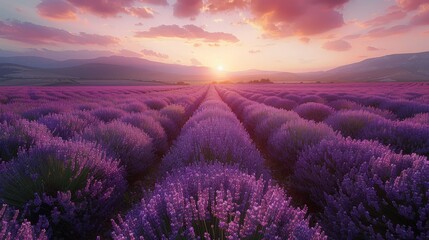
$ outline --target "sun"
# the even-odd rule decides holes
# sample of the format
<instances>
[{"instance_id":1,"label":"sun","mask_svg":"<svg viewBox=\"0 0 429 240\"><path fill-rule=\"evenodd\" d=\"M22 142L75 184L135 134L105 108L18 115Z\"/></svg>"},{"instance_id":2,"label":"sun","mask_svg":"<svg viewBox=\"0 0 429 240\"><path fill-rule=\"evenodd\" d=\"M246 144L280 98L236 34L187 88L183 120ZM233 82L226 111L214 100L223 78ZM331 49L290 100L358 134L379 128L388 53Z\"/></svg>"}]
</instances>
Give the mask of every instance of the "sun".
<instances>
[{"instance_id":1,"label":"sun","mask_svg":"<svg viewBox=\"0 0 429 240\"><path fill-rule=\"evenodd\" d=\"M216 68L218 72L223 72L224 70L224 66L222 65L218 65Z\"/></svg>"}]
</instances>

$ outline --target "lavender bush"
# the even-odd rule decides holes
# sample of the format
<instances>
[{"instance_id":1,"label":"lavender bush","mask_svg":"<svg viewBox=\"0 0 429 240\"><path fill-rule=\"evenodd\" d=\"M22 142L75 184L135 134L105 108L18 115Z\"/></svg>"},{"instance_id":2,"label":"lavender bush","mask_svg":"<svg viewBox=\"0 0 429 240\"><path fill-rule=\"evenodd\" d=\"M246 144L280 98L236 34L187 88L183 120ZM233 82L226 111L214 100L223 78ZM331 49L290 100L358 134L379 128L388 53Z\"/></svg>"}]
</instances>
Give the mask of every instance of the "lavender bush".
<instances>
[{"instance_id":1,"label":"lavender bush","mask_svg":"<svg viewBox=\"0 0 429 240\"><path fill-rule=\"evenodd\" d=\"M88 112L82 111L75 111L62 114L53 114L45 116L38 120L38 122L46 126L51 132L55 136L61 137L66 140L71 138L78 134L82 133L87 127L92 126L99 124L98 119L93 116Z\"/></svg>"},{"instance_id":2,"label":"lavender bush","mask_svg":"<svg viewBox=\"0 0 429 240\"><path fill-rule=\"evenodd\" d=\"M105 107L101 108L98 108L94 110L92 110L92 114L99 119L99 120L107 123L120 118L126 114L125 112L119 109L114 108L110 107Z\"/></svg>"},{"instance_id":3,"label":"lavender bush","mask_svg":"<svg viewBox=\"0 0 429 240\"><path fill-rule=\"evenodd\" d=\"M267 148L273 159L284 164L285 169L292 171L295 164L301 151L310 146L317 144L324 139L334 138L335 134L333 130L326 125L321 123L317 123L300 119L288 122L282 125L277 132L275 132L270 136L267 144Z\"/></svg>"},{"instance_id":4,"label":"lavender bush","mask_svg":"<svg viewBox=\"0 0 429 240\"><path fill-rule=\"evenodd\" d=\"M115 121L107 124L103 124L93 128L88 129L80 136L86 140L93 141L101 145L107 152L111 156L120 160L121 164L125 166L129 178L142 173L144 173L154 163L155 158L152 140L145 132L137 128L119 121Z\"/></svg>"},{"instance_id":5,"label":"lavender bush","mask_svg":"<svg viewBox=\"0 0 429 240\"><path fill-rule=\"evenodd\" d=\"M305 103L300 105L294 109L295 112L303 118L309 120L313 120L317 122L320 122L324 120L332 114L334 113L334 109L330 107L320 103L308 102L310 103Z\"/></svg>"},{"instance_id":6,"label":"lavender bush","mask_svg":"<svg viewBox=\"0 0 429 240\"><path fill-rule=\"evenodd\" d=\"M359 169L346 175L340 186L340 191L336 194L327 196L327 204L323 216L323 225L329 236L335 239L359 239L363 238L374 239L429 239L429 204L428 200L429 184L429 163L426 158L414 155L387 154L362 165Z\"/></svg>"},{"instance_id":7,"label":"lavender bush","mask_svg":"<svg viewBox=\"0 0 429 240\"><path fill-rule=\"evenodd\" d=\"M344 176L353 171L358 171L360 167L363 163L367 163L376 158L378 158L390 153L389 148L373 141L360 141L347 138L338 137L333 139L323 139L320 143L309 148L301 152L295 166L294 173L292 179L294 187L308 196L310 201L322 208L325 204L324 198L325 194L333 194L337 192L339 187L338 184L343 180Z\"/></svg>"},{"instance_id":8,"label":"lavender bush","mask_svg":"<svg viewBox=\"0 0 429 240\"><path fill-rule=\"evenodd\" d=\"M133 239L137 238L148 239L326 239L319 227L310 227L306 214L305 209L296 209L290 206L290 199L281 188L263 180L242 172L234 167L216 164L214 165L197 165L177 170L166 178L161 184L157 185L149 197L145 199L126 216L113 222L113 230L112 235L114 239Z\"/></svg>"},{"instance_id":9,"label":"lavender bush","mask_svg":"<svg viewBox=\"0 0 429 240\"><path fill-rule=\"evenodd\" d=\"M18 159L5 165L0 171L0 202L21 209L23 216L35 226L37 233L46 228L47 236L59 238L80 238L92 235L91 231L96 230L101 220L108 215L114 205L120 198L126 187L123 170L118 166L118 162L105 157L103 152L98 149L92 144L80 142L66 142L57 139L42 143L30 149L28 153L24 152L19 155Z\"/></svg>"},{"instance_id":10,"label":"lavender bush","mask_svg":"<svg viewBox=\"0 0 429 240\"><path fill-rule=\"evenodd\" d=\"M167 151L169 146L168 143L168 137L165 132L161 124L153 118L149 116L145 113L137 113L135 114L131 114L122 118L121 121L125 123L133 126L138 128L146 133L153 141L153 145L155 153L161 155Z\"/></svg>"},{"instance_id":11,"label":"lavender bush","mask_svg":"<svg viewBox=\"0 0 429 240\"><path fill-rule=\"evenodd\" d=\"M32 146L39 143L49 141L52 137L47 128L43 125L34 122L30 122L26 120L18 120L12 123L4 122L0 124L0 159L4 161L8 161L17 156L17 154L20 149L27 150Z\"/></svg>"}]
</instances>

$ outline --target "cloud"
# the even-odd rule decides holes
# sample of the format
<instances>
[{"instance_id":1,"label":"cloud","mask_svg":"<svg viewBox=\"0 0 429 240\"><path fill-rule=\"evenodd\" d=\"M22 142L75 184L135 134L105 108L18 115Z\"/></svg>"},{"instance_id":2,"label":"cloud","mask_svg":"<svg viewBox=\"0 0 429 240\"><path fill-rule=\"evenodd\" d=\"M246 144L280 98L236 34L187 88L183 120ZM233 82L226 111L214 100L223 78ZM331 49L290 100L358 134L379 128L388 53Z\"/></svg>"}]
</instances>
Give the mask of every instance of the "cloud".
<instances>
[{"instance_id":1,"label":"cloud","mask_svg":"<svg viewBox=\"0 0 429 240\"><path fill-rule=\"evenodd\" d=\"M249 50L249 53L252 54L256 54L261 53L261 50L254 50L253 49Z\"/></svg>"},{"instance_id":2,"label":"cloud","mask_svg":"<svg viewBox=\"0 0 429 240\"><path fill-rule=\"evenodd\" d=\"M174 16L178 17L179 18L191 18L195 17L200 14L200 9L202 9L203 5L203 0L177 0L177 1L174 5Z\"/></svg>"},{"instance_id":3,"label":"cloud","mask_svg":"<svg viewBox=\"0 0 429 240\"><path fill-rule=\"evenodd\" d=\"M343 51L347 51L351 49L353 47L347 41L343 40L337 40L333 41L330 41L326 42L323 46L324 49L332 51L338 51L342 52Z\"/></svg>"},{"instance_id":4,"label":"cloud","mask_svg":"<svg viewBox=\"0 0 429 240\"><path fill-rule=\"evenodd\" d=\"M392 22L400 20L406 17L408 13L404 11L398 7L394 6L389 8L387 12L384 14L371 19L363 23L366 26L374 27L388 24Z\"/></svg>"},{"instance_id":5,"label":"cloud","mask_svg":"<svg viewBox=\"0 0 429 240\"><path fill-rule=\"evenodd\" d=\"M130 14L140 18L153 18L154 16L154 12L151 8L143 7L135 8L137 7L131 7L133 8L128 8L127 10Z\"/></svg>"},{"instance_id":6,"label":"cloud","mask_svg":"<svg viewBox=\"0 0 429 240\"><path fill-rule=\"evenodd\" d=\"M144 49L140 52L145 56L149 57L153 57L163 59L168 59L169 57L168 55L159 53L152 50Z\"/></svg>"},{"instance_id":7,"label":"cloud","mask_svg":"<svg viewBox=\"0 0 429 240\"><path fill-rule=\"evenodd\" d=\"M245 8L248 5L248 1L246 0L227 0L229 1L221 0L208 0L205 7L208 11L213 13L227 11L235 9Z\"/></svg>"},{"instance_id":8,"label":"cloud","mask_svg":"<svg viewBox=\"0 0 429 240\"><path fill-rule=\"evenodd\" d=\"M264 32L264 36L267 37L281 38L295 35L306 36L318 34L343 26L344 22L342 14L336 9L342 6L349 0L291 0L287 1L279 0L252 0L250 7L251 11L254 16L253 23L262 28Z\"/></svg>"},{"instance_id":9,"label":"cloud","mask_svg":"<svg viewBox=\"0 0 429 240\"><path fill-rule=\"evenodd\" d=\"M13 56L35 56L48 58L57 60L61 61L71 59L88 59L107 56L115 55L116 53L111 51L99 50L70 50L54 51L49 49L43 48L39 49L33 48L23 49L19 52L9 51L5 51L0 49L0 56L4 56L8 57Z\"/></svg>"},{"instance_id":10,"label":"cloud","mask_svg":"<svg viewBox=\"0 0 429 240\"><path fill-rule=\"evenodd\" d=\"M428 4L428 1L426 0L397 0L397 5L406 10L415 10L419 8L421 6Z\"/></svg>"},{"instance_id":11,"label":"cloud","mask_svg":"<svg viewBox=\"0 0 429 240\"><path fill-rule=\"evenodd\" d=\"M191 40L198 40L215 43L221 41L235 43L239 41L239 39L233 35L228 33L220 32L208 32L201 28L197 26L193 25L186 25L182 27L175 25L161 25L159 26L150 28L148 31L144 31L136 32L135 36L145 38L179 38Z\"/></svg>"},{"instance_id":12,"label":"cloud","mask_svg":"<svg viewBox=\"0 0 429 240\"><path fill-rule=\"evenodd\" d=\"M366 51L378 51L383 50L372 46L368 46L366 49L368 50Z\"/></svg>"},{"instance_id":13,"label":"cloud","mask_svg":"<svg viewBox=\"0 0 429 240\"><path fill-rule=\"evenodd\" d=\"M194 58L191 58L190 60L192 65L197 66L201 66L202 64L200 61Z\"/></svg>"},{"instance_id":14,"label":"cloud","mask_svg":"<svg viewBox=\"0 0 429 240\"><path fill-rule=\"evenodd\" d=\"M416 26L429 25L429 5L428 7L424 8L416 15L410 20L410 25Z\"/></svg>"},{"instance_id":15,"label":"cloud","mask_svg":"<svg viewBox=\"0 0 429 240\"><path fill-rule=\"evenodd\" d=\"M140 2L151 4L156 5L167 6L168 4L167 0L140 0Z\"/></svg>"},{"instance_id":16,"label":"cloud","mask_svg":"<svg viewBox=\"0 0 429 240\"><path fill-rule=\"evenodd\" d=\"M374 38L380 38L395 35L402 34L407 32L411 30L412 27L409 25L397 25L388 28L382 27L374 29L368 32L367 36Z\"/></svg>"},{"instance_id":17,"label":"cloud","mask_svg":"<svg viewBox=\"0 0 429 240\"><path fill-rule=\"evenodd\" d=\"M126 13L127 9L126 8L131 6L134 2L134 0L66 0L76 7L80 9L102 17L112 17L116 16L120 13Z\"/></svg>"},{"instance_id":18,"label":"cloud","mask_svg":"<svg viewBox=\"0 0 429 240\"><path fill-rule=\"evenodd\" d=\"M15 21L7 23L0 21L0 38L32 44L43 44L62 43L84 45L110 45L119 43L119 39L111 36L92 34L81 32L77 34L74 34L67 31L55 28L38 25L26 22Z\"/></svg>"},{"instance_id":19,"label":"cloud","mask_svg":"<svg viewBox=\"0 0 429 240\"><path fill-rule=\"evenodd\" d=\"M73 20L77 18L76 14L76 10L70 3L60 0L44 0L39 4L37 6L37 10L39 15L46 18L58 20Z\"/></svg>"}]
</instances>

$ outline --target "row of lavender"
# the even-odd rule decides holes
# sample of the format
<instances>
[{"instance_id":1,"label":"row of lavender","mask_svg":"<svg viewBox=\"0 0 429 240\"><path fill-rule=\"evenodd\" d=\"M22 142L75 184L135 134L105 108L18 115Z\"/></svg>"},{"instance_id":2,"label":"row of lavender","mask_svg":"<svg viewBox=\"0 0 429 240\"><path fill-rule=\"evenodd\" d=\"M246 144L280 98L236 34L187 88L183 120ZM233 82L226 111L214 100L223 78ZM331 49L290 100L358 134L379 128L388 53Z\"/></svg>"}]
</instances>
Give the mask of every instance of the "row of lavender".
<instances>
[{"instance_id":1,"label":"row of lavender","mask_svg":"<svg viewBox=\"0 0 429 240\"><path fill-rule=\"evenodd\" d=\"M215 89L211 88L207 94L206 98L184 127L176 143L162 161L161 168L166 177L156 186L153 192L143 199L141 204L137 206L124 217L119 217L114 223L113 239L132 239L141 237L145 239L307 239L325 239L324 235L318 227L310 228L305 209L293 208L290 204L291 199L287 196L283 189L271 183L270 176L263 159L245 130L231 110L220 98Z\"/></svg>"},{"instance_id":2,"label":"row of lavender","mask_svg":"<svg viewBox=\"0 0 429 240\"><path fill-rule=\"evenodd\" d=\"M429 90L429 85L418 86L410 89L402 84L384 86L386 90L377 90L378 96L374 96L364 91L351 93L340 86L330 86L326 87L320 86L318 90L311 88L306 90L313 94L300 97L290 92L281 91L277 93L273 90L265 92L247 87L243 89L231 89L251 100L281 109L292 110L305 119L320 122L324 122L344 136L356 139L375 140L389 146L398 153L403 152L409 154L414 153L429 156L429 103L422 103L415 99L409 99L413 96L419 99L428 96L423 92L419 94L419 91ZM375 91L367 86L367 92ZM328 88L334 88L336 92L326 93L333 90ZM414 95L409 95L409 91L414 91Z\"/></svg>"},{"instance_id":3,"label":"row of lavender","mask_svg":"<svg viewBox=\"0 0 429 240\"><path fill-rule=\"evenodd\" d=\"M307 204L329 237L336 239L426 239L429 235L429 204L428 200L429 184L429 163L427 158L413 154L405 155L394 153L387 147L375 141L346 139L326 124L301 118L296 112L272 107L249 100L234 92L218 87L221 96L238 116L267 157L279 171L273 175L284 184L287 189L301 199L301 204ZM417 135L427 141L429 135Z\"/></svg>"},{"instance_id":4,"label":"row of lavender","mask_svg":"<svg viewBox=\"0 0 429 240\"><path fill-rule=\"evenodd\" d=\"M160 88L145 94L132 89L118 91L114 89L99 91L91 89L89 94L83 89L71 89L66 99L44 93L45 89L36 90L28 89L18 98L8 98L7 103L0 105L0 157L3 162L0 165L0 203L5 204L0 211L1 226L0 239L27 239L64 238L68 239L87 238L99 234L106 222L124 202L124 195L129 187L135 180L142 179L153 166L157 164L179 132L180 129L199 104L208 88L204 87L193 87L185 89L164 89ZM33 99L34 94L40 97L38 101ZM25 106L29 101L31 106Z\"/></svg>"}]
</instances>

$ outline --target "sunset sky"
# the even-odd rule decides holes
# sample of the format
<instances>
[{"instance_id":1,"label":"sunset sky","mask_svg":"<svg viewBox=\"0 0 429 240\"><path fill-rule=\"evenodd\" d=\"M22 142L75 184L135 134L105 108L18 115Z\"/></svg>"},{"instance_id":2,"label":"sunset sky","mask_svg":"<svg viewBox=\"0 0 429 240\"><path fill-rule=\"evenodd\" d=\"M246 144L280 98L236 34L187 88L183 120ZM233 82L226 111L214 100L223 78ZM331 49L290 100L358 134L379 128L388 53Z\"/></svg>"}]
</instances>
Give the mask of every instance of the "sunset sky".
<instances>
[{"instance_id":1,"label":"sunset sky","mask_svg":"<svg viewBox=\"0 0 429 240\"><path fill-rule=\"evenodd\" d=\"M429 51L429 0L423 0L228 0L34 0L0 0L0 56L21 55L37 55L61 60L71 58L87 58L113 55L136 56L159 62L207 66L214 69L223 67L227 71L237 71L249 69L273 70L299 72L323 70L373 57L396 53Z\"/></svg>"}]
</instances>

